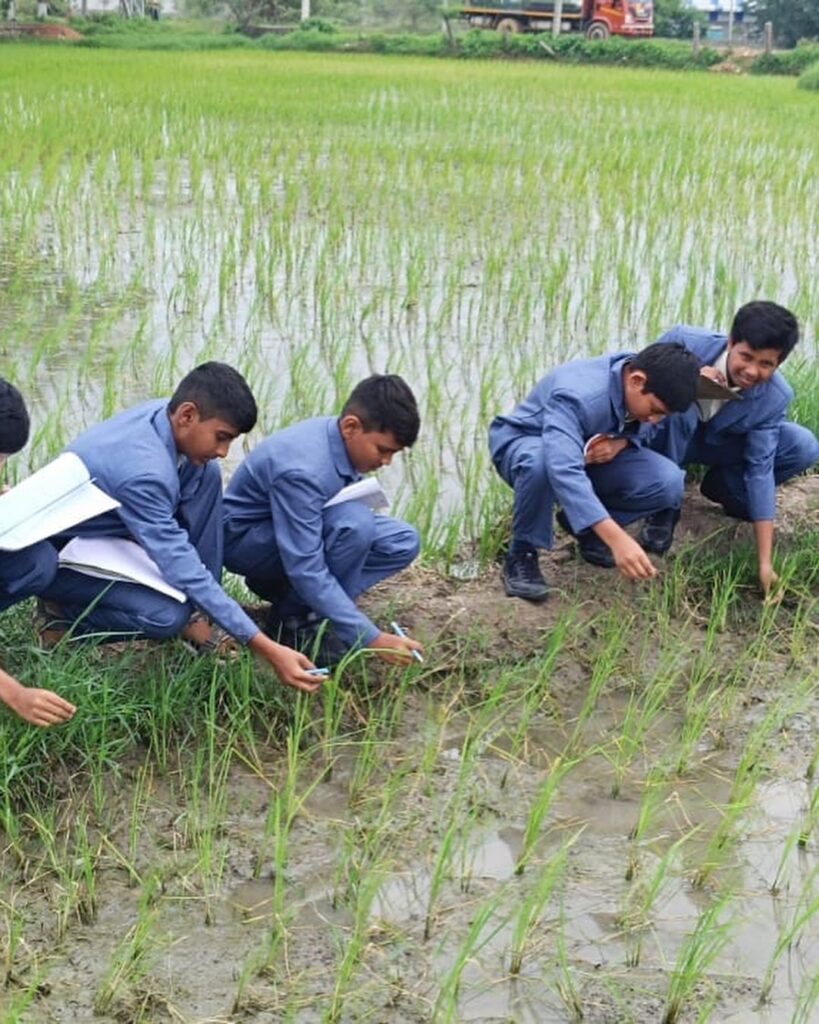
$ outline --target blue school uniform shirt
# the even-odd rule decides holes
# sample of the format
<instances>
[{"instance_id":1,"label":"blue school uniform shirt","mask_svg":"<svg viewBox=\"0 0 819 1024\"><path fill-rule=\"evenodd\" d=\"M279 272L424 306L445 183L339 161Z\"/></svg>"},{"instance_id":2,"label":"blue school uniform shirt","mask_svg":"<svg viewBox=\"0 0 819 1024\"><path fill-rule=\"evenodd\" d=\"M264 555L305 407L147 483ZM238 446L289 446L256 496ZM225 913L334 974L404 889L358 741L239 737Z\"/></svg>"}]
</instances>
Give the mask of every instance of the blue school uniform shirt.
<instances>
[{"instance_id":1,"label":"blue school uniform shirt","mask_svg":"<svg viewBox=\"0 0 819 1024\"><path fill-rule=\"evenodd\" d=\"M120 507L71 528L70 535L104 537L130 537L142 547L158 565L165 579L184 593L190 601L242 643L246 643L259 632L258 627L235 600L229 597L206 566L176 516L182 497L180 482L180 457L175 444L169 417L167 400L154 400L136 406L92 427L67 447L81 458L98 486L121 503ZM184 459L186 500L195 500L195 490L205 467L193 467Z\"/></svg>"},{"instance_id":2,"label":"blue school uniform shirt","mask_svg":"<svg viewBox=\"0 0 819 1024\"><path fill-rule=\"evenodd\" d=\"M776 507L776 491L774 475L774 463L781 425L785 418L788 406L793 397L793 391L780 372L776 371L770 379L740 393L739 400L727 402L711 419L697 426L705 443L716 448L728 441L744 440L744 481L747 493L749 516L754 521L774 520ZM677 325L660 338L659 342L680 342L699 358L701 366L713 366L727 346L728 339L725 334L686 325Z\"/></svg>"},{"instance_id":3,"label":"blue school uniform shirt","mask_svg":"<svg viewBox=\"0 0 819 1024\"><path fill-rule=\"evenodd\" d=\"M343 487L362 478L350 460L335 417L316 417L294 424L268 437L253 449L234 474L226 490L224 501L225 542L228 568L232 536L240 536L254 523L271 522L283 570L295 592L314 612L332 622L339 637L346 643L367 645L381 632L343 589L326 564L323 535L323 510L325 503Z\"/></svg>"},{"instance_id":4,"label":"blue school uniform shirt","mask_svg":"<svg viewBox=\"0 0 819 1024\"><path fill-rule=\"evenodd\" d=\"M584 445L595 434L631 435L636 433L636 423L627 420L622 374L626 364L634 355L630 353L620 353L569 362L556 368L540 380L526 398L508 415L496 417L490 427L490 450L494 463L500 467L508 447L523 436L539 436L543 441L544 462L554 498L564 509L574 531L579 532L609 517L609 513L596 494L586 471Z\"/></svg>"}]
</instances>

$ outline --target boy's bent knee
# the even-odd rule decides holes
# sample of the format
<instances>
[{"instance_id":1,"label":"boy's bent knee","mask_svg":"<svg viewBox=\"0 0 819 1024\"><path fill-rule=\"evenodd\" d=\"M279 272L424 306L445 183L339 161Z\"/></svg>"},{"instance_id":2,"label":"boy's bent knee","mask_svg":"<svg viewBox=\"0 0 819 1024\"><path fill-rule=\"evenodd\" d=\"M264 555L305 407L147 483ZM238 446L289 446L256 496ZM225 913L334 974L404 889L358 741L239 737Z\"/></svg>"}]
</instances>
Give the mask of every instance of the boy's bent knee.
<instances>
[{"instance_id":1,"label":"boy's bent knee","mask_svg":"<svg viewBox=\"0 0 819 1024\"><path fill-rule=\"evenodd\" d=\"M375 534L375 518L371 508L359 502L349 501L326 510L324 516L324 536L325 544L328 549L339 544L367 548L371 547Z\"/></svg>"},{"instance_id":2,"label":"boy's bent knee","mask_svg":"<svg viewBox=\"0 0 819 1024\"><path fill-rule=\"evenodd\" d=\"M192 609L189 603L182 603L169 599L167 603L157 604L148 611L138 616L140 630L149 638L159 640L170 639L180 634L189 621Z\"/></svg>"},{"instance_id":3,"label":"boy's bent knee","mask_svg":"<svg viewBox=\"0 0 819 1024\"><path fill-rule=\"evenodd\" d=\"M776 459L777 464L783 461L790 463L788 467L793 475L806 471L815 465L819 459L819 441L811 430L797 424L789 422L782 425L780 432L780 443L778 447Z\"/></svg>"}]
</instances>

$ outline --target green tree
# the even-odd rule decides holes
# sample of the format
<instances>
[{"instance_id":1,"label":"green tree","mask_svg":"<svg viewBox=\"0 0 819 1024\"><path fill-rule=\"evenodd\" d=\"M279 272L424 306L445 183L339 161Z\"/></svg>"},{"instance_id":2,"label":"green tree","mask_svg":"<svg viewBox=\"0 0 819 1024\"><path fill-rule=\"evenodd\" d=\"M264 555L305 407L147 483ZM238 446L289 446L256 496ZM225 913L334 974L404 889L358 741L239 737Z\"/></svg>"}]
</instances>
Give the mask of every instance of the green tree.
<instances>
[{"instance_id":1,"label":"green tree","mask_svg":"<svg viewBox=\"0 0 819 1024\"><path fill-rule=\"evenodd\" d=\"M801 39L819 38L819 0L751 0L749 8L761 27L767 20L772 22L775 41L779 46L792 47Z\"/></svg>"},{"instance_id":2,"label":"green tree","mask_svg":"<svg viewBox=\"0 0 819 1024\"><path fill-rule=\"evenodd\" d=\"M703 26L706 22L704 14L692 8L683 0L654 0L654 17L655 35L668 38L678 38L691 39L693 32L693 25L698 20Z\"/></svg>"}]
</instances>

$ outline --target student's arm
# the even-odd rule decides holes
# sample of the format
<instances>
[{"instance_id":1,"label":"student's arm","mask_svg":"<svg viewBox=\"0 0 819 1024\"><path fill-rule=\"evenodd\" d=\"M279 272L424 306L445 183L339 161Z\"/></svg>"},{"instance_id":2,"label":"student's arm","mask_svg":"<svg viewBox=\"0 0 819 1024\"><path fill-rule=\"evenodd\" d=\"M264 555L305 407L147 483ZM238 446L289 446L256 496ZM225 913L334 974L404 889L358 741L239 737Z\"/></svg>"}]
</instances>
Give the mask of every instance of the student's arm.
<instances>
[{"instance_id":1,"label":"student's arm","mask_svg":"<svg viewBox=\"0 0 819 1024\"><path fill-rule=\"evenodd\" d=\"M76 710L75 706L50 690L27 687L0 668L0 700L27 722L40 727L45 727L66 722L73 716Z\"/></svg>"},{"instance_id":2,"label":"student's arm","mask_svg":"<svg viewBox=\"0 0 819 1024\"><path fill-rule=\"evenodd\" d=\"M232 636L266 660L285 684L306 692L314 692L321 684L306 672L313 664L300 653L276 643L264 635L236 601L226 594L220 584L203 564L199 555L173 514L173 497L156 477L143 477L130 480L118 490L117 496L121 503L119 515L132 536L159 566L165 579L184 593L192 603L220 625Z\"/></svg>"},{"instance_id":3,"label":"student's arm","mask_svg":"<svg viewBox=\"0 0 819 1024\"><path fill-rule=\"evenodd\" d=\"M269 493L270 507L276 534L276 541L284 571L291 585L303 602L320 617L329 619L342 642L349 646L370 646L376 639L384 636L378 628L355 604L331 573L325 559L323 527L323 507L326 497L315 481L299 471L292 471L278 476Z\"/></svg>"},{"instance_id":4,"label":"student's arm","mask_svg":"<svg viewBox=\"0 0 819 1024\"><path fill-rule=\"evenodd\" d=\"M753 523L757 553L758 575L761 590L767 598L778 579L773 567L773 546L776 503L776 491L774 475L774 460L779 438L780 425L784 415L784 408L781 416L749 431L746 438L744 482L748 499L748 512Z\"/></svg>"},{"instance_id":5,"label":"student's arm","mask_svg":"<svg viewBox=\"0 0 819 1024\"><path fill-rule=\"evenodd\" d=\"M583 447L583 433L576 396L555 391L551 397L544 423L543 436L546 467L555 495L563 508L574 531L578 533L591 528L611 550L618 570L626 577L633 580L648 578L656 575L657 570L640 545L610 517L608 511L596 494L586 471Z\"/></svg>"},{"instance_id":6,"label":"student's arm","mask_svg":"<svg viewBox=\"0 0 819 1024\"><path fill-rule=\"evenodd\" d=\"M778 581L778 577L773 568L773 549L774 527L773 521L760 520L753 523L757 551L759 584L765 597L769 596Z\"/></svg>"},{"instance_id":7,"label":"student's arm","mask_svg":"<svg viewBox=\"0 0 819 1024\"><path fill-rule=\"evenodd\" d=\"M544 449L545 468L557 500L565 512L574 531L578 533L607 518L608 511L595 493L585 468L584 435L577 395L555 390L550 397L544 412L542 436Z\"/></svg>"}]
</instances>

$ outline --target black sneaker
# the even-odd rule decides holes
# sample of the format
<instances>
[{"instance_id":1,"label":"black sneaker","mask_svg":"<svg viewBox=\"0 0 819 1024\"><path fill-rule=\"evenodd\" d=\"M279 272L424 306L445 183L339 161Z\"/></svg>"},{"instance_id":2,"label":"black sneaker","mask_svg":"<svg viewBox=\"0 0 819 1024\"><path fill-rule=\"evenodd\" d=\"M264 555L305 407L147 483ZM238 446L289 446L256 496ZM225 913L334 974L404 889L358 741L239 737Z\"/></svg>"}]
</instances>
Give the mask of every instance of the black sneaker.
<instances>
[{"instance_id":1,"label":"black sneaker","mask_svg":"<svg viewBox=\"0 0 819 1024\"><path fill-rule=\"evenodd\" d=\"M713 467L706 472L700 486L700 493L709 500L722 506L725 513L728 517L751 522L747 507L738 501L725 485L723 476L717 467Z\"/></svg>"},{"instance_id":2,"label":"black sneaker","mask_svg":"<svg viewBox=\"0 0 819 1024\"><path fill-rule=\"evenodd\" d=\"M675 527L680 518L680 509L664 509L646 517L637 540L646 552L663 556L670 548L673 541Z\"/></svg>"},{"instance_id":3,"label":"black sneaker","mask_svg":"<svg viewBox=\"0 0 819 1024\"><path fill-rule=\"evenodd\" d=\"M268 631L267 625L265 631L268 636L280 643L303 653L319 667L332 667L340 663L349 651L334 632L326 620L320 620L313 616L305 620L287 618L280 622L276 631Z\"/></svg>"},{"instance_id":4,"label":"black sneaker","mask_svg":"<svg viewBox=\"0 0 819 1024\"><path fill-rule=\"evenodd\" d=\"M541 602L547 600L549 593L549 587L540 570L536 550L532 550L521 553L509 553L506 557L502 571L502 578L507 596L520 598L535 602Z\"/></svg>"},{"instance_id":5,"label":"black sneaker","mask_svg":"<svg viewBox=\"0 0 819 1024\"><path fill-rule=\"evenodd\" d=\"M563 509L559 509L555 515L558 523L564 531L575 537L582 558L590 564L604 568L612 568L616 565L610 549L590 528L575 534L571 529L568 519Z\"/></svg>"}]
</instances>

